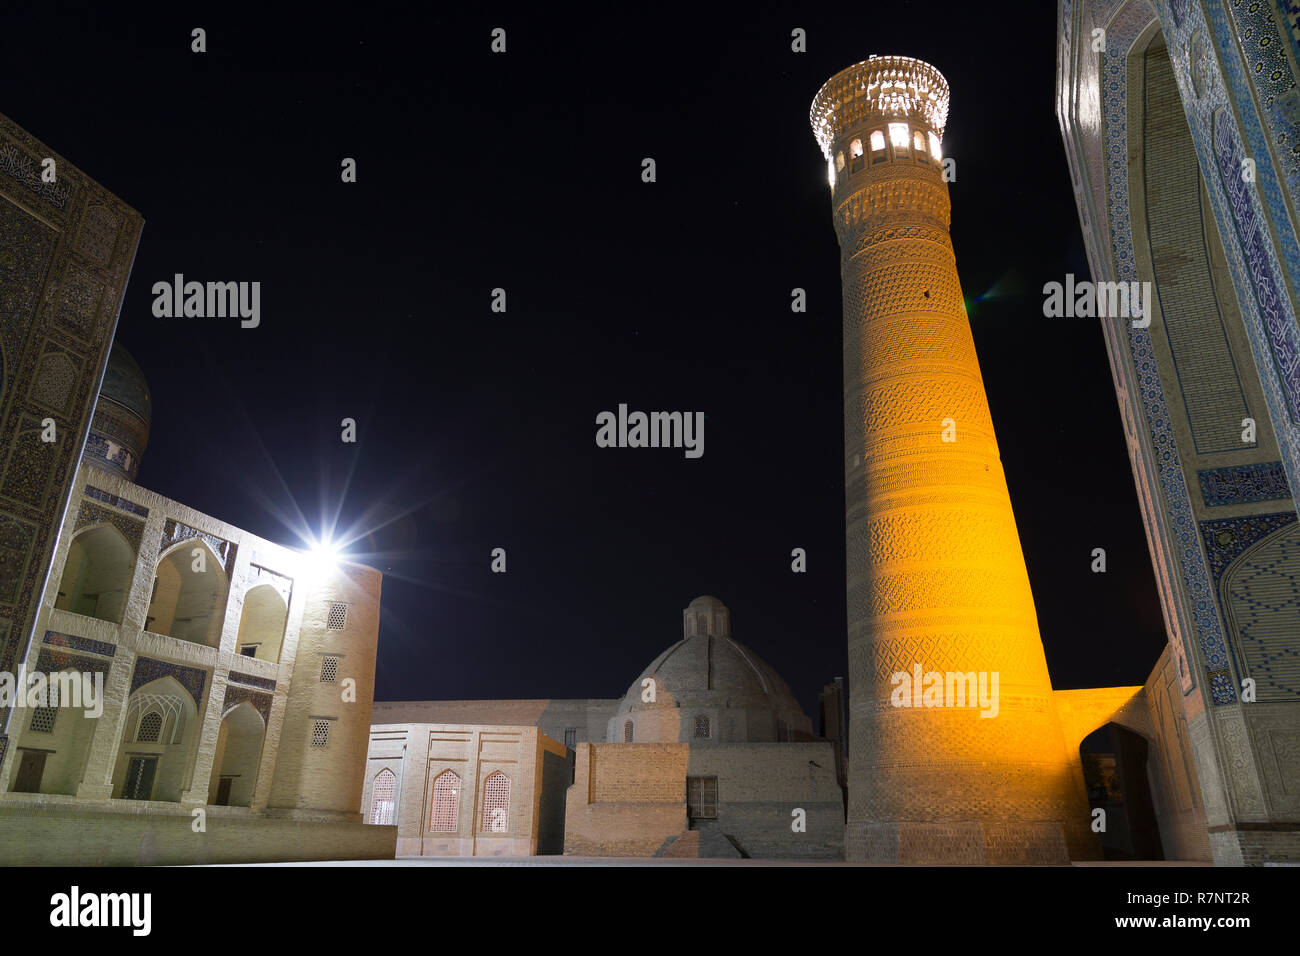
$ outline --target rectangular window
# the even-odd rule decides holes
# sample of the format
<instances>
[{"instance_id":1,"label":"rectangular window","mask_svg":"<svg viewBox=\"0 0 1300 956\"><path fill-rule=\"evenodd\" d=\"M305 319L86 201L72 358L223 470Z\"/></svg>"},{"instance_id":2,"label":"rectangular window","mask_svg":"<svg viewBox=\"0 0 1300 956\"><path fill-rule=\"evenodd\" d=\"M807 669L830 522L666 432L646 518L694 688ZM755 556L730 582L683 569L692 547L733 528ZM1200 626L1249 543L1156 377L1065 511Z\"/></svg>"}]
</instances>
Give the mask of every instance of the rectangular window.
<instances>
[{"instance_id":1,"label":"rectangular window","mask_svg":"<svg viewBox=\"0 0 1300 956\"><path fill-rule=\"evenodd\" d=\"M320 683L337 683L338 673L339 658L335 656L327 656L322 659L320 678Z\"/></svg>"},{"instance_id":2,"label":"rectangular window","mask_svg":"<svg viewBox=\"0 0 1300 956\"><path fill-rule=\"evenodd\" d=\"M311 740L311 747L322 748L327 747L331 721L328 719L316 719L313 724Z\"/></svg>"},{"instance_id":3,"label":"rectangular window","mask_svg":"<svg viewBox=\"0 0 1300 956\"><path fill-rule=\"evenodd\" d=\"M18 793L39 793L44 770L47 752L19 749L20 758L19 767L15 781L11 789Z\"/></svg>"},{"instance_id":4,"label":"rectangular window","mask_svg":"<svg viewBox=\"0 0 1300 956\"><path fill-rule=\"evenodd\" d=\"M688 816L694 818L717 818L717 777L687 777L687 788Z\"/></svg>"},{"instance_id":5,"label":"rectangular window","mask_svg":"<svg viewBox=\"0 0 1300 956\"><path fill-rule=\"evenodd\" d=\"M566 728L564 735L564 746L569 749L574 749L576 745L576 728Z\"/></svg>"},{"instance_id":6,"label":"rectangular window","mask_svg":"<svg viewBox=\"0 0 1300 956\"><path fill-rule=\"evenodd\" d=\"M240 654L249 658L256 657L257 650L260 645L252 644L245 644L240 649Z\"/></svg>"},{"instance_id":7,"label":"rectangular window","mask_svg":"<svg viewBox=\"0 0 1300 956\"><path fill-rule=\"evenodd\" d=\"M348 607L347 603L332 603L330 607L327 620L328 629L341 630L345 627Z\"/></svg>"},{"instance_id":8,"label":"rectangular window","mask_svg":"<svg viewBox=\"0 0 1300 956\"><path fill-rule=\"evenodd\" d=\"M122 795L123 799L149 800L152 793L154 778L157 765L157 758L152 756L131 757L129 762L124 782Z\"/></svg>"}]
</instances>

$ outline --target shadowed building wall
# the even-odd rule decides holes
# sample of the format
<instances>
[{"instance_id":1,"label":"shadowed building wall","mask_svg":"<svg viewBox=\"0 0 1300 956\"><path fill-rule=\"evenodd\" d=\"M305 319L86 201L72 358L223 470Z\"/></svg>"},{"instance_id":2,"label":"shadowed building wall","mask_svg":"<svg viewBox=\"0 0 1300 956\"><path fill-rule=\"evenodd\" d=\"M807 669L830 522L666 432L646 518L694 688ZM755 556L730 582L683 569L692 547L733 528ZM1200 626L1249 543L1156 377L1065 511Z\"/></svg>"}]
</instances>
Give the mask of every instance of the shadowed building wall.
<instances>
[{"instance_id":1,"label":"shadowed building wall","mask_svg":"<svg viewBox=\"0 0 1300 956\"><path fill-rule=\"evenodd\" d=\"M847 572L850 711L847 857L852 860L935 863L1059 863L1096 854L1086 827L1087 808L1056 717L1034 606L949 238L949 201L939 148L948 106L948 84L933 66L904 57L874 57L836 74L819 90L811 109L812 126L828 163L834 225L840 245L843 295ZM998 674L1000 701L995 717L970 706L895 706L896 675L912 675L918 665L923 672Z\"/></svg>"}]
</instances>

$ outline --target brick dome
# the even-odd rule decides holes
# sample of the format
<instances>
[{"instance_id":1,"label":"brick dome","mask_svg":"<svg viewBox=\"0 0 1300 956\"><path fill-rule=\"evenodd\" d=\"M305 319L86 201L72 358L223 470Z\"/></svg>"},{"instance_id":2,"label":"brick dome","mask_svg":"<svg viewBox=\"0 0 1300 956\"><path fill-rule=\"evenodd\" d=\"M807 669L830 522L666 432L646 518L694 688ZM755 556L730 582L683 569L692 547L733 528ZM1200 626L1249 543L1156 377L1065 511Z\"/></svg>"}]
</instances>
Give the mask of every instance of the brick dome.
<instances>
[{"instance_id":1,"label":"brick dome","mask_svg":"<svg viewBox=\"0 0 1300 956\"><path fill-rule=\"evenodd\" d=\"M630 686L611 725L611 741L626 740L626 722L634 722L634 742L715 741L743 741L754 742L805 739L811 735L811 724L781 676L754 652L730 636L729 610L717 597L705 596L695 599L684 611L684 637L654 659Z\"/></svg>"}]
</instances>

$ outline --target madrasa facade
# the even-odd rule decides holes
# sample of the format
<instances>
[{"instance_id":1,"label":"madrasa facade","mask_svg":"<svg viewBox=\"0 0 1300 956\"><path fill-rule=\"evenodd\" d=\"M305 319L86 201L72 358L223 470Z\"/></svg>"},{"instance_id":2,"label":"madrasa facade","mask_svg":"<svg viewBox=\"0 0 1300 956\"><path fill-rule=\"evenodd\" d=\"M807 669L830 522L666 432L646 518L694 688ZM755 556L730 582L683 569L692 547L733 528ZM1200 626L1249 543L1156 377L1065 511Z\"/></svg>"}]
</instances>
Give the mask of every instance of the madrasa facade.
<instances>
[{"instance_id":1,"label":"madrasa facade","mask_svg":"<svg viewBox=\"0 0 1300 956\"><path fill-rule=\"evenodd\" d=\"M0 863L7 865L179 864L284 860L392 858L394 828L364 826L359 810L375 670L381 574L360 564L330 563L274 543L134 484L149 435L152 406L147 381L129 354L112 340L142 225L140 215L5 117L0 118L0 468ZM58 177L49 183L40 175L43 157L54 161Z\"/></svg>"},{"instance_id":2,"label":"madrasa facade","mask_svg":"<svg viewBox=\"0 0 1300 956\"><path fill-rule=\"evenodd\" d=\"M1105 319L1103 329L1168 634L1169 683L1166 702L1187 752L1186 772L1198 782L1190 791L1213 861L1223 864L1300 862L1300 533L1294 491L1300 487L1300 247L1296 244L1300 196L1300 7L1279 0L1058 0L1056 107L1093 280L1152 290L1150 311L1139 320Z\"/></svg>"}]
</instances>

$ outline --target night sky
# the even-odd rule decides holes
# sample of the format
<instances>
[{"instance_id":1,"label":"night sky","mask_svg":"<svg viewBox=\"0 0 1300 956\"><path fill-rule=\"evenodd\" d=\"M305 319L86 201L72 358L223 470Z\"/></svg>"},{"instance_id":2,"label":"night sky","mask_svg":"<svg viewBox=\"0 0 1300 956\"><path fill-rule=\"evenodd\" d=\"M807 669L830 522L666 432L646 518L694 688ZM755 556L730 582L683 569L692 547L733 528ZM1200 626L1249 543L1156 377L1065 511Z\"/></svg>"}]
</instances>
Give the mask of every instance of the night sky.
<instances>
[{"instance_id":1,"label":"night sky","mask_svg":"<svg viewBox=\"0 0 1300 956\"><path fill-rule=\"evenodd\" d=\"M107 6L64 16L31 6L6 12L0 47L4 112L143 214L144 229L117 332L151 382L154 415L139 484L255 533L293 547L331 515L364 533L348 553L385 571L376 699L619 697L646 664L681 635L681 608L705 592L731 607L734 635L776 666L811 714L821 685L846 671L840 285L825 166L808 124L809 103L825 78L873 53L918 56L942 70L953 90L944 153L957 159L952 234L1027 563L1054 685L1063 688L1142 683L1164 644L1163 626L1101 331L1095 320L1043 318L1042 284L1088 273L1054 106L1056 24L1053 5L1027 4L1014 17L960 4L907 3L711 9L618 6L604 13L501 7L415 19L410 11L234 15L222 4L131 20ZM623 402L635 409L705 412L705 455L695 461L672 449L597 449L594 416ZM243 330L237 319L154 318L152 284L176 274L200 281L261 281L261 327ZM807 289L808 313L791 313L791 288ZM190 30L206 28L208 53L191 53ZM358 443L339 441L343 417L358 421ZM790 572L793 547L807 549L808 573ZM508 573L490 573L490 552L506 548ZM341 183L342 158L357 159L358 183ZM490 31L507 30L507 54L490 53ZM792 28L807 30L808 53L790 52ZM1094 547L1107 549L1108 573L1089 571ZM493 288L506 289L508 312L489 311ZM658 182L641 182L642 158L656 159Z\"/></svg>"}]
</instances>

